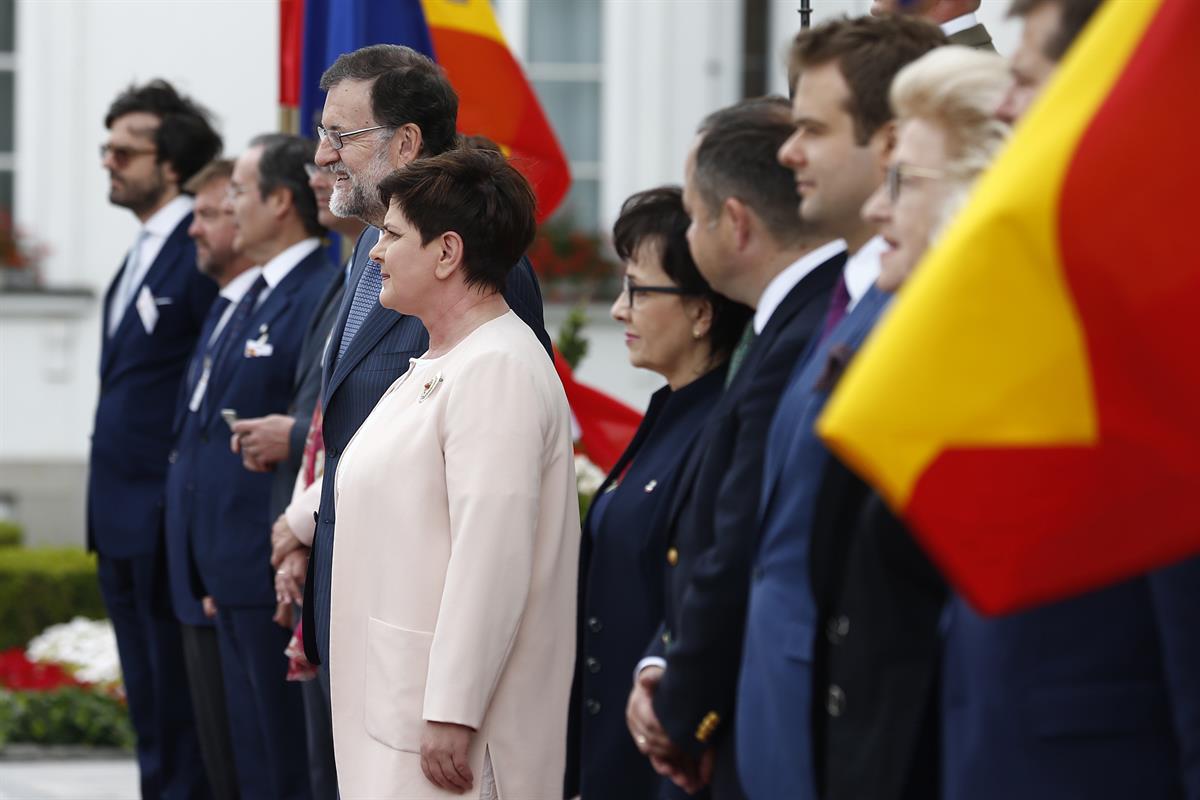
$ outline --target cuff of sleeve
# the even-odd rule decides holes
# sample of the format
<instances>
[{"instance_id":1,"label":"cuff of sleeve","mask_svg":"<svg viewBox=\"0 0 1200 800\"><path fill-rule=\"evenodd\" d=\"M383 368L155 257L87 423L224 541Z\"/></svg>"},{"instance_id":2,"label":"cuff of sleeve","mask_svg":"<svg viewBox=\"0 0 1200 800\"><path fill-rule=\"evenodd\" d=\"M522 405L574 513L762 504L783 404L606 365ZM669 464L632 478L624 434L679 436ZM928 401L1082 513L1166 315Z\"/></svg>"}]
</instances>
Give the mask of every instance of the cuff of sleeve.
<instances>
[{"instance_id":1,"label":"cuff of sleeve","mask_svg":"<svg viewBox=\"0 0 1200 800\"><path fill-rule=\"evenodd\" d=\"M646 667L655 666L664 669L668 666L664 658L656 656L648 656L643 658L636 664L633 676L635 683L641 673Z\"/></svg>"},{"instance_id":2,"label":"cuff of sleeve","mask_svg":"<svg viewBox=\"0 0 1200 800\"><path fill-rule=\"evenodd\" d=\"M284 514L286 521L294 536L305 546L311 547L315 532L316 523L314 517L313 510L307 506L300 503L294 502L285 509Z\"/></svg>"}]
</instances>

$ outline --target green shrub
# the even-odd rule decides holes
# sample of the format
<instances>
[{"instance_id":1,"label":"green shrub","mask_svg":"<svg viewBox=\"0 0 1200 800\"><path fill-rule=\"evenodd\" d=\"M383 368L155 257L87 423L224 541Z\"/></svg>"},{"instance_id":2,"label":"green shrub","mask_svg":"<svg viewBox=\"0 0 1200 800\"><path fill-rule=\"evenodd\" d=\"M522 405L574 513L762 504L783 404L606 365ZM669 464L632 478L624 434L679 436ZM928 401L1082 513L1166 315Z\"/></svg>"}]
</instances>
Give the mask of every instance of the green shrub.
<instances>
[{"instance_id":1,"label":"green shrub","mask_svg":"<svg viewBox=\"0 0 1200 800\"><path fill-rule=\"evenodd\" d=\"M119 747L131 749L135 740L125 705L118 699L90 690L73 687L44 692L13 692L0 690L0 747L9 742L20 742L49 745L62 744Z\"/></svg>"},{"instance_id":2,"label":"green shrub","mask_svg":"<svg viewBox=\"0 0 1200 800\"><path fill-rule=\"evenodd\" d=\"M20 547L23 543L23 528L17 523L10 520L0 520L0 548Z\"/></svg>"},{"instance_id":3,"label":"green shrub","mask_svg":"<svg viewBox=\"0 0 1200 800\"><path fill-rule=\"evenodd\" d=\"M40 549L0 548L0 650L26 645L28 641L52 624L67 622L78 615L100 620L107 617L97 581L95 556L77 548L50 548Z\"/></svg>"}]
</instances>

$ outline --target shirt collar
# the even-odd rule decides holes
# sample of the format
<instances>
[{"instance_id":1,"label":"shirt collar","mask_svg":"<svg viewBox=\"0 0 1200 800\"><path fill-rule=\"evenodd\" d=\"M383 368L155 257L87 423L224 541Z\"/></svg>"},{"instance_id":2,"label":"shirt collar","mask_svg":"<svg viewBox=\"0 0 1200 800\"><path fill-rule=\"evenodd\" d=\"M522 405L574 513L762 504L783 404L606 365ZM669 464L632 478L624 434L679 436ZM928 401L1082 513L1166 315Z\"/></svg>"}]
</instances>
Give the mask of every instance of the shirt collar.
<instances>
[{"instance_id":1,"label":"shirt collar","mask_svg":"<svg viewBox=\"0 0 1200 800\"><path fill-rule=\"evenodd\" d=\"M220 296L226 298L232 305L236 305L246 293L262 271L261 267L255 266L246 270L233 278L219 292Z\"/></svg>"},{"instance_id":2,"label":"shirt collar","mask_svg":"<svg viewBox=\"0 0 1200 800\"><path fill-rule=\"evenodd\" d=\"M320 238L310 237L294 244L279 253L267 262L261 270L268 287L274 288L282 281L284 277L304 259L320 246Z\"/></svg>"},{"instance_id":3,"label":"shirt collar","mask_svg":"<svg viewBox=\"0 0 1200 800\"><path fill-rule=\"evenodd\" d=\"M775 311L795 286L805 277L822 264L847 249L847 243L841 238L822 245L808 252L773 278L764 290L756 306L753 324L755 334L761 334Z\"/></svg>"},{"instance_id":4,"label":"shirt collar","mask_svg":"<svg viewBox=\"0 0 1200 800\"><path fill-rule=\"evenodd\" d=\"M855 253L848 260L843 273L850 300L847 309L852 309L878 279L881 269L880 258L887 245L885 240L880 236L875 236L869 240Z\"/></svg>"},{"instance_id":5,"label":"shirt collar","mask_svg":"<svg viewBox=\"0 0 1200 800\"><path fill-rule=\"evenodd\" d=\"M976 16L972 11L947 21L941 24L941 29L946 36L950 36L968 29L978 24Z\"/></svg>"},{"instance_id":6,"label":"shirt collar","mask_svg":"<svg viewBox=\"0 0 1200 800\"><path fill-rule=\"evenodd\" d=\"M166 239L183 220L193 210L194 202L193 198L187 195L179 195L153 214L142 227L144 233Z\"/></svg>"}]
</instances>

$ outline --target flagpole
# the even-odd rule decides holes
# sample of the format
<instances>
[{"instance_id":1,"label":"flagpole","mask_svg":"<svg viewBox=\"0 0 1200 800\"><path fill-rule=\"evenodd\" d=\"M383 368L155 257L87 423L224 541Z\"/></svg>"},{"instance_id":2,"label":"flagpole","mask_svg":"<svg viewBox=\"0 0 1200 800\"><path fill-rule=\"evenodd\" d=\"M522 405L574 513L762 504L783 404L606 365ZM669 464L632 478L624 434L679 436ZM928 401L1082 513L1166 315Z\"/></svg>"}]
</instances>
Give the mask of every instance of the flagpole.
<instances>
[{"instance_id":1,"label":"flagpole","mask_svg":"<svg viewBox=\"0 0 1200 800\"><path fill-rule=\"evenodd\" d=\"M807 29L811 27L811 17L812 11L810 3L810 0L801 0L799 12L801 19L801 29Z\"/></svg>"}]
</instances>

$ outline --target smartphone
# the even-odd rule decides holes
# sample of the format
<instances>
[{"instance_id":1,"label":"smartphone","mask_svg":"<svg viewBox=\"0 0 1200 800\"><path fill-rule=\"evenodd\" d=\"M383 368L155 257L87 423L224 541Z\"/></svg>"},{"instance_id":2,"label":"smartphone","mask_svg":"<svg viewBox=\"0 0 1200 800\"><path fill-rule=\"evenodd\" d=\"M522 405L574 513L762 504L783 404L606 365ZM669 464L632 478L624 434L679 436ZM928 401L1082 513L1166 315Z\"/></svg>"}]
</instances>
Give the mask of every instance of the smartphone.
<instances>
[{"instance_id":1,"label":"smartphone","mask_svg":"<svg viewBox=\"0 0 1200 800\"><path fill-rule=\"evenodd\" d=\"M238 421L238 415L235 409L225 408L220 411L222 417L228 426L232 429L233 424Z\"/></svg>"}]
</instances>

